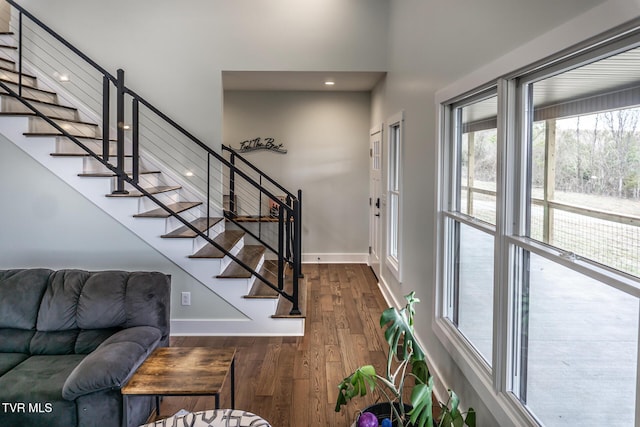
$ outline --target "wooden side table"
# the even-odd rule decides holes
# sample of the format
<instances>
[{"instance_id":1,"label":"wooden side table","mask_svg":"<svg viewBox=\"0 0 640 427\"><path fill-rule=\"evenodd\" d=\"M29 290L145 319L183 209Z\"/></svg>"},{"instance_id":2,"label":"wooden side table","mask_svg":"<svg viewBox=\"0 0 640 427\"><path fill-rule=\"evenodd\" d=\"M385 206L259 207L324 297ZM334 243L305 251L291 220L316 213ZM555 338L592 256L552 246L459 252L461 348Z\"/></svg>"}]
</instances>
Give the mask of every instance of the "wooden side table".
<instances>
[{"instance_id":1,"label":"wooden side table","mask_svg":"<svg viewBox=\"0 0 640 427\"><path fill-rule=\"evenodd\" d=\"M183 347L160 347L155 350L136 371L128 382L121 390L123 401L123 427L128 427L128 413L127 409L128 397L132 395L156 396L156 415L159 416L160 405L159 404L160 396L187 396L210 395L215 396L215 408L219 409L219 396L228 373L231 377L231 408L235 409L235 348Z\"/></svg>"}]
</instances>

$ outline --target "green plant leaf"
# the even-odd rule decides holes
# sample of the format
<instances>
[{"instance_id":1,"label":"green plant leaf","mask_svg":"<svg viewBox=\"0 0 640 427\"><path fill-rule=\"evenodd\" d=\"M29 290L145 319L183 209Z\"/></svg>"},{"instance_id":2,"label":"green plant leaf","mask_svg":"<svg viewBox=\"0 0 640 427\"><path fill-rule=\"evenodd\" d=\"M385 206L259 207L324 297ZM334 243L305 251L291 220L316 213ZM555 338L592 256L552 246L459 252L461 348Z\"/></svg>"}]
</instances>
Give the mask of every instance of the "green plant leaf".
<instances>
[{"instance_id":1,"label":"green plant leaf","mask_svg":"<svg viewBox=\"0 0 640 427\"><path fill-rule=\"evenodd\" d=\"M402 310L397 310L394 306L383 311L380 320L380 325L383 329L386 325L385 338L390 347L388 362L390 364L392 354L403 360L408 360L410 355L412 361L419 360L424 360L424 352L417 341L414 335L413 325L414 323L413 319L415 312L413 305L420 300L416 298L413 291L406 296L407 304Z\"/></svg>"},{"instance_id":2,"label":"green plant leaf","mask_svg":"<svg viewBox=\"0 0 640 427\"><path fill-rule=\"evenodd\" d=\"M466 425L470 427L475 427L476 425L476 414L474 409L473 408L469 408L465 421Z\"/></svg>"},{"instance_id":3,"label":"green plant leaf","mask_svg":"<svg viewBox=\"0 0 640 427\"><path fill-rule=\"evenodd\" d=\"M431 377L426 384L417 384L413 389L411 397L412 410L408 414L410 417L410 421L414 426L419 427L432 426L433 420L433 399L432 399L434 383Z\"/></svg>"},{"instance_id":4,"label":"green plant leaf","mask_svg":"<svg viewBox=\"0 0 640 427\"><path fill-rule=\"evenodd\" d=\"M367 389L373 391L376 384L376 375L375 368L371 365L366 365L359 368L349 376L343 379L341 383L338 385L339 391L337 398L335 410L336 412L340 411L341 406L345 405L353 398L357 396L363 396L367 394Z\"/></svg>"},{"instance_id":5,"label":"green plant leaf","mask_svg":"<svg viewBox=\"0 0 640 427\"><path fill-rule=\"evenodd\" d=\"M417 381L422 383L427 384L428 380L429 380L430 376L429 370L425 360L414 360L412 363L412 373L416 378Z\"/></svg>"},{"instance_id":6,"label":"green plant leaf","mask_svg":"<svg viewBox=\"0 0 640 427\"><path fill-rule=\"evenodd\" d=\"M450 401L449 399L451 409L450 410L451 414L455 417L459 412L458 408L459 404L459 398L456 393L452 390L448 388L449 397L450 395Z\"/></svg>"},{"instance_id":7,"label":"green plant leaf","mask_svg":"<svg viewBox=\"0 0 640 427\"><path fill-rule=\"evenodd\" d=\"M449 399L447 404L440 404L441 410L441 421L440 426L447 427L465 427L463 426L475 427L475 411L471 407L467 413L465 418L459 408L459 398L453 390L449 389Z\"/></svg>"}]
</instances>

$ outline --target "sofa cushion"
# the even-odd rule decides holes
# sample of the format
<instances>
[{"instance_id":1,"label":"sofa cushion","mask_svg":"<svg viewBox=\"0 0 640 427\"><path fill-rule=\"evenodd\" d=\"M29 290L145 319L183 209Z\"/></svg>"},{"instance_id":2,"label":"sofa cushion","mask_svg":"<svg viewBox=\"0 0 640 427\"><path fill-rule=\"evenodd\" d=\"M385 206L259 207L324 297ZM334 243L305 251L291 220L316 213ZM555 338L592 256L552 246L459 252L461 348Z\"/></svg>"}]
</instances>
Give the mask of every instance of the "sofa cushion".
<instances>
[{"instance_id":1,"label":"sofa cushion","mask_svg":"<svg viewBox=\"0 0 640 427\"><path fill-rule=\"evenodd\" d=\"M29 352L30 342L36 331L29 330L2 328L0 331L0 352L6 352L27 353Z\"/></svg>"},{"instance_id":2,"label":"sofa cushion","mask_svg":"<svg viewBox=\"0 0 640 427\"><path fill-rule=\"evenodd\" d=\"M156 326L162 333L161 345L165 346L169 345L170 313L170 276L157 272L134 272L130 274L128 281L126 305L127 320L126 327L139 326Z\"/></svg>"},{"instance_id":3,"label":"sofa cushion","mask_svg":"<svg viewBox=\"0 0 640 427\"><path fill-rule=\"evenodd\" d=\"M6 328L23 329L27 330L35 328L38 310L43 295L52 271L45 269L30 269L26 270L8 270L0 271L0 328Z\"/></svg>"},{"instance_id":4,"label":"sofa cushion","mask_svg":"<svg viewBox=\"0 0 640 427\"><path fill-rule=\"evenodd\" d=\"M106 271L104 272L95 272L90 274L83 287L78 300L77 309L77 324L80 329L103 329L124 326L126 321L125 304L125 300L127 279L130 273L122 271Z\"/></svg>"},{"instance_id":5,"label":"sofa cushion","mask_svg":"<svg viewBox=\"0 0 640 427\"><path fill-rule=\"evenodd\" d=\"M71 354L75 353L76 340L79 332L78 330L69 330L67 331L57 331L45 332L37 331L31 341L29 350L32 355L58 355Z\"/></svg>"},{"instance_id":6,"label":"sofa cushion","mask_svg":"<svg viewBox=\"0 0 640 427\"><path fill-rule=\"evenodd\" d=\"M110 328L106 329L86 330L80 330L76 342L74 352L77 354L87 354L93 351L108 338L119 331L120 331L120 328Z\"/></svg>"},{"instance_id":7,"label":"sofa cushion","mask_svg":"<svg viewBox=\"0 0 640 427\"><path fill-rule=\"evenodd\" d=\"M26 359L30 356L28 354L20 353L0 353L0 376L4 375L7 372L12 369Z\"/></svg>"},{"instance_id":8,"label":"sofa cushion","mask_svg":"<svg viewBox=\"0 0 640 427\"><path fill-rule=\"evenodd\" d=\"M37 329L40 331L55 331L77 329L76 315L78 302L83 286L91 274L85 271L75 270L61 270L52 273L50 282L45 291L39 309L37 321Z\"/></svg>"},{"instance_id":9,"label":"sofa cushion","mask_svg":"<svg viewBox=\"0 0 640 427\"><path fill-rule=\"evenodd\" d=\"M0 411L0 426L28 426L67 427L77 425L77 418L75 402L64 400L61 395L61 390L66 379L73 370L83 359L85 355L76 355L32 356L22 362L4 375L0 377L0 390L2 390L2 401L13 404L24 403L27 409L33 408L24 412Z\"/></svg>"}]
</instances>

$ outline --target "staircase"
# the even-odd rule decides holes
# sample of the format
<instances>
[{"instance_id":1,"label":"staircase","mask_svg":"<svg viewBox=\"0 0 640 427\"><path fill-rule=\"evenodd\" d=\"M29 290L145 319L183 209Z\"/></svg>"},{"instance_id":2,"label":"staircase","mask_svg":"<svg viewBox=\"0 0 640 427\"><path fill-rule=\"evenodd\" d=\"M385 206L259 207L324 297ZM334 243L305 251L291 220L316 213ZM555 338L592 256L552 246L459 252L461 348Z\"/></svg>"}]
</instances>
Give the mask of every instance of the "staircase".
<instances>
[{"instance_id":1,"label":"staircase","mask_svg":"<svg viewBox=\"0 0 640 427\"><path fill-rule=\"evenodd\" d=\"M14 2L9 0L19 18L16 32L0 34L0 132L15 144L182 269L244 314L246 321L216 321L215 330L197 332L207 334L303 335L306 293L300 270L300 197L287 192L286 201L278 201L274 191L287 191L229 148L231 161L213 151L124 85L124 72L118 69L117 78L109 74ZM95 111L82 102L73 105L76 95L64 92L63 86L53 82L23 54L29 51L23 46L23 18L33 24L33 28L68 48L103 75L102 111ZM206 180L199 186L187 180L164 162L162 146L156 153L146 141L169 129L190 145L188 150L201 150L193 157L206 158ZM280 215L267 219L277 225L276 243L266 240L261 232L244 225L238 214L238 199L246 208L253 197L249 193L259 194L257 215L249 215L255 222L264 218L261 209L262 199L277 200ZM172 333L180 335L194 331L182 330L181 322L172 322ZM231 206L223 209L222 194L230 191ZM131 108L125 112L125 95L132 99ZM132 124L127 126L125 116L130 111ZM112 109L117 109L115 125L112 119ZM114 85L118 98L111 99ZM130 135L126 134L128 126L133 128Z\"/></svg>"}]
</instances>

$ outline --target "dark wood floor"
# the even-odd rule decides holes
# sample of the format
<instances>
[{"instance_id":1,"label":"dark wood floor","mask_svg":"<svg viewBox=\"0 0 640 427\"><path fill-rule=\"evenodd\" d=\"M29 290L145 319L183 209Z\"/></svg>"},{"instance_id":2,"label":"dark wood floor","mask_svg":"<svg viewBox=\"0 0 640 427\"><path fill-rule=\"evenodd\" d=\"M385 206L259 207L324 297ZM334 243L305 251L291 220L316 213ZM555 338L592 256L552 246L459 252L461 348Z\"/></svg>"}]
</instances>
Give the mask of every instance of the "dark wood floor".
<instances>
[{"instance_id":1,"label":"dark wood floor","mask_svg":"<svg viewBox=\"0 0 640 427\"><path fill-rule=\"evenodd\" d=\"M305 337L172 337L171 346L235 346L238 350L236 362L236 408L256 413L269 421L274 427L339 426L351 426L357 409L371 402L370 398L353 402L339 413L334 412L338 382L361 364L372 364L380 370L386 362L384 338L378 324L381 311L388 306L379 290L374 276L367 265L303 265L308 289L308 310ZM181 410L195 411L214 408L213 397L165 397L161 406L161 418ZM230 400L228 392L221 395L221 407L229 407Z\"/></svg>"}]
</instances>

